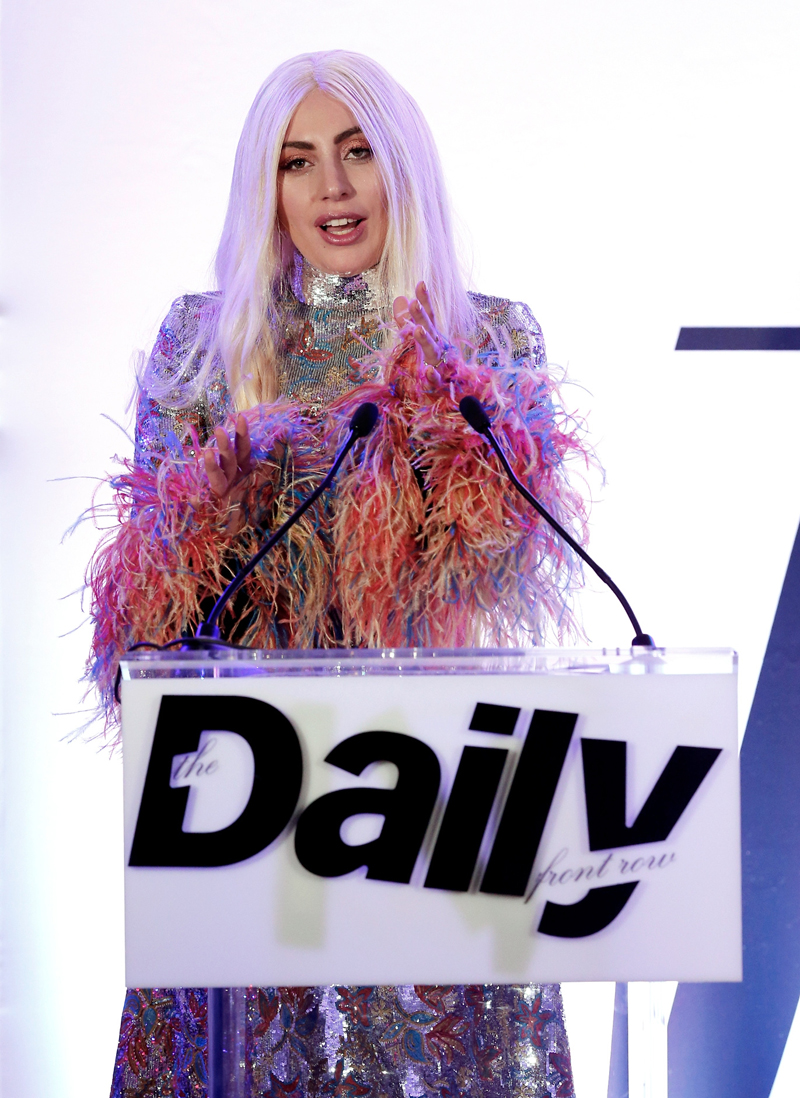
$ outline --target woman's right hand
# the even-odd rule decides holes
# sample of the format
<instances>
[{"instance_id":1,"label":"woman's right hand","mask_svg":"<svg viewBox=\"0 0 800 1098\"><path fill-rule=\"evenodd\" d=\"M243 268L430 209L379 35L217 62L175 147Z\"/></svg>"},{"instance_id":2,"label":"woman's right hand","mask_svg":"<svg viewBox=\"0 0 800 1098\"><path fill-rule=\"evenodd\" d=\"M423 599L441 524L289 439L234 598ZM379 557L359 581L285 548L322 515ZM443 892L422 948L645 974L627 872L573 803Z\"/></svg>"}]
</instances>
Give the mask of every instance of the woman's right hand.
<instances>
[{"instance_id":1,"label":"woman's right hand","mask_svg":"<svg viewBox=\"0 0 800 1098\"><path fill-rule=\"evenodd\" d=\"M401 333L410 333L422 351L425 364L429 367L437 368L443 364L449 345L447 341L438 330L430 295L424 282L419 282L415 289L416 298L399 297L394 300L393 311L396 324Z\"/></svg>"},{"instance_id":2,"label":"woman's right hand","mask_svg":"<svg viewBox=\"0 0 800 1098\"><path fill-rule=\"evenodd\" d=\"M230 509L227 531L231 534L237 533L244 524L244 513L241 505L247 490L249 476L253 469L251 441L246 417L240 413L236 420L233 444L222 426L215 427L214 435L218 446L206 448L203 453L204 466L212 494L221 505L227 505Z\"/></svg>"}]
</instances>

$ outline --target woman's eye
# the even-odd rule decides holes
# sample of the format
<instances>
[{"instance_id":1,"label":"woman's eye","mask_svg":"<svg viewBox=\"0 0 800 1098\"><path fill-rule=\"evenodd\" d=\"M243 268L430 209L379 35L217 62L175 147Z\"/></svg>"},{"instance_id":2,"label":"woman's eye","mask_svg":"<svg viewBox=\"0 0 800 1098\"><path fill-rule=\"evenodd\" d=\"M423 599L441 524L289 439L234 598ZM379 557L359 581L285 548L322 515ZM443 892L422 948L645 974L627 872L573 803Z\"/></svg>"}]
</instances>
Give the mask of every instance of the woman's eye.
<instances>
[{"instance_id":1,"label":"woman's eye","mask_svg":"<svg viewBox=\"0 0 800 1098\"><path fill-rule=\"evenodd\" d=\"M281 171L298 171L307 166L308 162L305 158L297 157L281 164Z\"/></svg>"},{"instance_id":2,"label":"woman's eye","mask_svg":"<svg viewBox=\"0 0 800 1098\"><path fill-rule=\"evenodd\" d=\"M356 146L351 148L346 152L346 157L360 160L369 159L372 155L372 151L370 147L366 146Z\"/></svg>"}]
</instances>

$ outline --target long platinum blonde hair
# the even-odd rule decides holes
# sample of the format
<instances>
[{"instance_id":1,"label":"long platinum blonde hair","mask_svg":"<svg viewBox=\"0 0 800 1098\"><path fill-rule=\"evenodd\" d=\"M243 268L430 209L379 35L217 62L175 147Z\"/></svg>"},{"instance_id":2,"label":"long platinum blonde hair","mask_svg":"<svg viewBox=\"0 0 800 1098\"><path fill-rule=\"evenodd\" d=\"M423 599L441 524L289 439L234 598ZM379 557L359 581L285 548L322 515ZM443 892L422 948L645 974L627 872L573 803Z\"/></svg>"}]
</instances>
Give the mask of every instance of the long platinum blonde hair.
<instances>
[{"instance_id":1,"label":"long platinum blonde hair","mask_svg":"<svg viewBox=\"0 0 800 1098\"><path fill-rule=\"evenodd\" d=\"M318 88L348 106L370 145L385 194L388 229L377 271L388 300L412 293L417 282L424 279L431 294L439 328L448 338L470 338L476 323L456 253L449 204L438 154L429 128L415 100L374 60L353 52L338 50L299 55L279 65L262 85L247 116L237 150L227 213L215 265L221 300L212 331L199 333L197 344L182 368L183 377L172 377L158 397L168 400L167 388L185 404L200 396L215 354L223 359L234 404L239 410L276 399L279 391L278 361L281 296L285 296L294 249L277 216L277 179L282 146L292 114L308 93Z\"/></svg>"}]
</instances>

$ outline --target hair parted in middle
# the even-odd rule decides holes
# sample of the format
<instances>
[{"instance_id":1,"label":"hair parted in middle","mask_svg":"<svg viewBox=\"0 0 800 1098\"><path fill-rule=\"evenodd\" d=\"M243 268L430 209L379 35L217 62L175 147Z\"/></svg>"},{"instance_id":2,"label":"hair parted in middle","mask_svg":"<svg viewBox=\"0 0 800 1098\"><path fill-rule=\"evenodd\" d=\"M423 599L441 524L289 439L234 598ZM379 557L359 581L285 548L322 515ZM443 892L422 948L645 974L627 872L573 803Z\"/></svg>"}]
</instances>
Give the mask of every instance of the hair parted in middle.
<instances>
[{"instance_id":1,"label":"hair parted in middle","mask_svg":"<svg viewBox=\"0 0 800 1098\"><path fill-rule=\"evenodd\" d=\"M261 86L246 119L237 150L228 208L215 266L222 298L215 331L199 371L184 379L196 396L202 389L214 352L223 358L235 407L242 409L278 398L276 338L280 331L280 297L286 293L294 248L277 217L278 172L283 141L291 118L303 99L317 88L348 106L371 148L384 192L388 223L386 240L377 271L388 298L412 294L417 281L424 280L430 291L439 327L448 338L469 338L476 323L456 251L448 199L439 158L431 132L416 102L380 65L367 56L338 50L299 55L279 65Z\"/></svg>"}]
</instances>

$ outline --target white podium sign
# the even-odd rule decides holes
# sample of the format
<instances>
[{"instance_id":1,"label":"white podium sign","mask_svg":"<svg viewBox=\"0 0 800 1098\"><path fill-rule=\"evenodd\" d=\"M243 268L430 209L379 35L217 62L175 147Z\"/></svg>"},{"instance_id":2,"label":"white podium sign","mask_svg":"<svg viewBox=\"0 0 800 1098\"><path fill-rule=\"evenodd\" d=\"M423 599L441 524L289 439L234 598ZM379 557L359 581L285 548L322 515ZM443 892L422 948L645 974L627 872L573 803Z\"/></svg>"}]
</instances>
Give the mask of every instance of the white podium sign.
<instances>
[{"instance_id":1,"label":"white podium sign","mask_svg":"<svg viewBox=\"0 0 800 1098\"><path fill-rule=\"evenodd\" d=\"M241 653L223 650L217 655L148 653L125 661L122 682L125 785L127 985L132 986L204 986L680 980L741 980L740 850L735 655L729 651L602 651Z\"/></svg>"}]
</instances>

